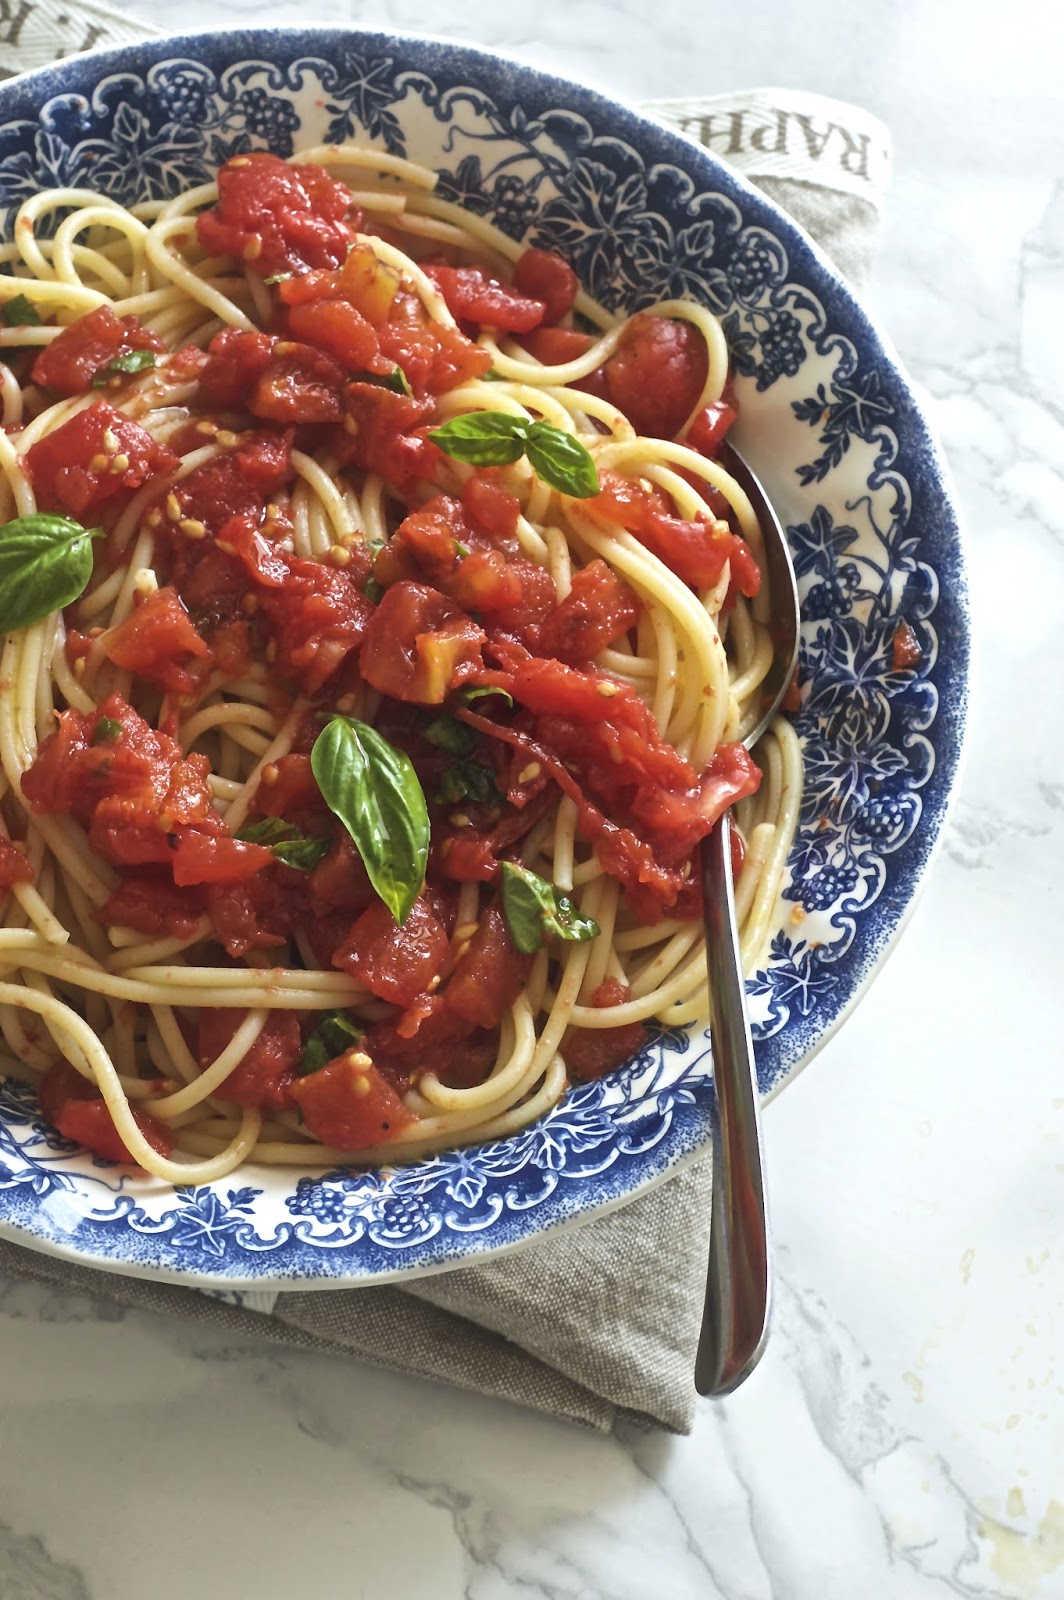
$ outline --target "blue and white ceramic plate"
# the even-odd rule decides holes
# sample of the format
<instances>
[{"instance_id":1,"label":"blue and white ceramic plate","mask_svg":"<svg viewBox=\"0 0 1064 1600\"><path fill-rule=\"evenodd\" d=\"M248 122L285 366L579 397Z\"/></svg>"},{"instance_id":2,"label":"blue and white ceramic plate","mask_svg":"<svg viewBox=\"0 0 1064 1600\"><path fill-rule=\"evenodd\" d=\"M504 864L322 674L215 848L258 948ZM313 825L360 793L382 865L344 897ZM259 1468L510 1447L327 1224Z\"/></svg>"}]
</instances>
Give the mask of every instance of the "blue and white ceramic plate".
<instances>
[{"instance_id":1,"label":"blue and white ceramic plate","mask_svg":"<svg viewBox=\"0 0 1064 1600\"><path fill-rule=\"evenodd\" d=\"M696 145L591 91L490 54L431 40L335 30L264 30L165 39L70 60L0 86L0 207L12 208L44 185L98 189L129 204L204 183L231 154L265 146L282 155L320 142L359 139L438 169L441 190L521 239L565 254L594 297L620 310L679 295L700 299L722 318L739 378L742 446L788 524L803 596L801 732L805 740L806 796L770 963L749 982L761 1088L775 1094L841 1022L883 960L928 867L955 780L965 716L969 643L963 553L945 470L902 370L838 276L786 216ZM182 1192L80 1153L42 1124L31 1094L14 1083L0 1089L0 1232L19 1241L106 1268L224 1288L358 1284L468 1262L635 1195L706 1146L713 1109L708 1036L700 1030L658 1038L627 1068L573 1091L550 1117L509 1139L384 1172L285 1173L248 1167L234 1180ZM902 617L914 628L924 655L917 670L892 670L892 636Z\"/></svg>"}]
</instances>

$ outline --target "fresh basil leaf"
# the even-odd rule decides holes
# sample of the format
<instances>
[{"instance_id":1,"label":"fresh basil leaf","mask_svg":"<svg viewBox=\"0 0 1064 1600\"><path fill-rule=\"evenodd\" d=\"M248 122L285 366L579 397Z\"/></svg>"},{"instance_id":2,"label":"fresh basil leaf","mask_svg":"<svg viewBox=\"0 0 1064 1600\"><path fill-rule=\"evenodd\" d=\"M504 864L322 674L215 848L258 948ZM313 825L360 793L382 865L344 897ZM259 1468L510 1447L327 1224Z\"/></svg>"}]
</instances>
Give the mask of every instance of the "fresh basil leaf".
<instances>
[{"instance_id":1,"label":"fresh basil leaf","mask_svg":"<svg viewBox=\"0 0 1064 1600\"><path fill-rule=\"evenodd\" d=\"M461 690L458 697L467 705L471 705L477 700L489 696L495 696L501 698L511 709L514 704L513 696L506 690L500 687L490 686L471 686Z\"/></svg>"},{"instance_id":2,"label":"fresh basil leaf","mask_svg":"<svg viewBox=\"0 0 1064 1600\"><path fill-rule=\"evenodd\" d=\"M14 632L27 627L78 598L87 586L93 569L91 539L105 536L102 528L88 529L70 519L49 513L35 513L0 526L0 633Z\"/></svg>"},{"instance_id":3,"label":"fresh basil leaf","mask_svg":"<svg viewBox=\"0 0 1064 1600\"><path fill-rule=\"evenodd\" d=\"M588 451L573 435L538 420L528 431L526 451L529 462L540 478L554 488L574 498L587 498L598 493L600 488L596 467Z\"/></svg>"},{"instance_id":4,"label":"fresh basil leaf","mask_svg":"<svg viewBox=\"0 0 1064 1600\"><path fill-rule=\"evenodd\" d=\"M97 723L92 738L92 744L96 746L106 743L112 743L119 738L122 732L122 725L119 721L102 715Z\"/></svg>"},{"instance_id":5,"label":"fresh basil leaf","mask_svg":"<svg viewBox=\"0 0 1064 1600\"><path fill-rule=\"evenodd\" d=\"M35 307L25 294L20 293L3 304L3 318L7 326L41 326L41 318Z\"/></svg>"},{"instance_id":6,"label":"fresh basil leaf","mask_svg":"<svg viewBox=\"0 0 1064 1600\"><path fill-rule=\"evenodd\" d=\"M303 837L298 839L280 841L271 847L274 857L283 864L304 872L311 872L327 855L332 843L328 838Z\"/></svg>"},{"instance_id":7,"label":"fresh basil leaf","mask_svg":"<svg viewBox=\"0 0 1064 1600\"><path fill-rule=\"evenodd\" d=\"M128 374L134 374L156 366L157 360L156 353L150 350L135 349L119 353L104 366L97 370L92 381L93 388L104 388L112 377Z\"/></svg>"},{"instance_id":8,"label":"fresh basil leaf","mask_svg":"<svg viewBox=\"0 0 1064 1600\"><path fill-rule=\"evenodd\" d=\"M431 721L424 730L423 736L430 744L460 758L469 755L476 743L476 736L473 730L454 718L446 716L438 716Z\"/></svg>"},{"instance_id":9,"label":"fresh basil leaf","mask_svg":"<svg viewBox=\"0 0 1064 1600\"><path fill-rule=\"evenodd\" d=\"M267 846L279 862L305 872L310 872L320 863L331 847L331 839L306 835L281 817L267 817L242 829L237 836L241 840Z\"/></svg>"},{"instance_id":10,"label":"fresh basil leaf","mask_svg":"<svg viewBox=\"0 0 1064 1600\"><path fill-rule=\"evenodd\" d=\"M540 876L524 866L504 861L502 865L502 897L504 913L515 945L521 954L537 952L547 938L552 937L571 942L582 942L595 938L601 931L595 920L583 916L569 898Z\"/></svg>"},{"instance_id":11,"label":"fresh basil leaf","mask_svg":"<svg viewBox=\"0 0 1064 1600\"><path fill-rule=\"evenodd\" d=\"M461 760L448 767L442 776L434 798L437 803L446 805L466 800L482 804L497 804L502 800L492 769L481 762L473 760Z\"/></svg>"},{"instance_id":12,"label":"fresh basil leaf","mask_svg":"<svg viewBox=\"0 0 1064 1600\"><path fill-rule=\"evenodd\" d=\"M356 1044L364 1037L364 1031L344 1011L335 1011L324 1014L306 1041L295 1069L299 1075L307 1075L322 1068L331 1060Z\"/></svg>"},{"instance_id":13,"label":"fresh basil leaf","mask_svg":"<svg viewBox=\"0 0 1064 1600\"><path fill-rule=\"evenodd\" d=\"M359 372L353 376L352 381L365 383L386 389L407 397L412 397L413 391L405 372L400 366L396 365L391 373L386 375L375 374L367 372Z\"/></svg>"},{"instance_id":14,"label":"fresh basil leaf","mask_svg":"<svg viewBox=\"0 0 1064 1600\"><path fill-rule=\"evenodd\" d=\"M374 576L370 575L366 580L364 592L366 597L375 605L379 603L382 598L385 591L383 587L380 583Z\"/></svg>"},{"instance_id":15,"label":"fresh basil leaf","mask_svg":"<svg viewBox=\"0 0 1064 1600\"><path fill-rule=\"evenodd\" d=\"M400 926L406 919L423 886L428 856L430 829L426 799L410 759L384 739L374 728L351 717L335 715L315 740L311 753L311 768L327 804L345 826L361 856L374 888Z\"/></svg>"},{"instance_id":16,"label":"fresh basil leaf","mask_svg":"<svg viewBox=\"0 0 1064 1600\"><path fill-rule=\"evenodd\" d=\"M505 465L515 462L523 455L529 426L525 419L494 411L481 411L456 416L440 428L429 433L428 437L449 457L472 465Z\"/></svg>"}]
</instances>

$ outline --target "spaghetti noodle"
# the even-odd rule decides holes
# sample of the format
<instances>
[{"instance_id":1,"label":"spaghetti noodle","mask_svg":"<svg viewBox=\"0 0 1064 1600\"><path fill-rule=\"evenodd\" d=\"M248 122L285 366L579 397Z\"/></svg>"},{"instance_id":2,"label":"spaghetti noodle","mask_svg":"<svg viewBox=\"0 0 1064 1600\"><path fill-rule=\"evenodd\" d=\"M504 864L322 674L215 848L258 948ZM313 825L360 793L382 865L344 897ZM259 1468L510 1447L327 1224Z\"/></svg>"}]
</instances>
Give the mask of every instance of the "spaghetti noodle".
<instances>
[{"instance_id":1,"label":"spaghetti noodle","mask_svg":"<svg viewBox=\"0 0 1064 1600\"><path fill-rule=\"evenodd\" d=\"M777 719L752 764L739 742L760 718L760 688L771 660L757 523L745 494L714 457L732 415L723 333L707 309L675 300L617 321L579 291L569 267L436 196L432 172L375 151L323 146L286 163L265 154L233 158L213 184L133 211L88 191L52 189L23 204L1 256L0 614L8 631L0 670L0 891L9 890L0 937L0 1065L40 1083L43 1110L65 1135L174 1183L210 1181L248 1159L284 1165L391 1161L514 1132L557 1104L569 1081L605 1072L640 1048L648 1022L685 1026L705 1015L705 956L693 852L720 812L735 801L745 855L736 887L744 964L756 965L768 936L800 803L800 749L786 719Z\"/></svg>"}]
</instances>

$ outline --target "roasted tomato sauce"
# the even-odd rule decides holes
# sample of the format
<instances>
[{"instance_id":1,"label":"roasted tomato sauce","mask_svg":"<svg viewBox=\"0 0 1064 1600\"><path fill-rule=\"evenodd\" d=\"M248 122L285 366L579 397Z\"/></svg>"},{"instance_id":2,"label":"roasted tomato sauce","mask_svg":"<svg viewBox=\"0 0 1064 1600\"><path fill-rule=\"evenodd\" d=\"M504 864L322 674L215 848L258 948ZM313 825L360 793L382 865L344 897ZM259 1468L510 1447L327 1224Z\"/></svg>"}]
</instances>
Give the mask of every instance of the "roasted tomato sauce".
<instances>
[{"instance_id":1,"label":"roasted tomato sauce","mask_svg":"<svg viewBox=\"0 0 1064 1600\"><path fill-rule=\"evenodd\" d=\"M760 775L741 745L725 747L701 774L662 738L642 699L593 660L639 622L638 596L600 560L587 563L562 599L546 570L519 554L517 504L490 467L471 472L461 490L429 435L443 394L488 370L491 356L475 342L480 327L518 336L541 361L567 361L588 347L588 336L565 326L577 287L569 266L546 251L527 250L506 284L479 267L423 262L458 324L433 323L412 290L367 244L348 191L322 170L261 155L236 156L221 170L218 201L195 225L207 253L234 257L275 285L269 331L229 330L169 357L135 318L90 311L37 356L32 378L51 397L92 394L118 355L143 351L171 362L194 387L187 425L163 445L113 403L121 375L25 455L40 506L112 529L132 498L206 443L217 453L145 505L159 587L95 642L69 627L71 661L93 647L155 691L152 722L118 694L92 712L64 711L22 782L33 811L74 816L118 882L99 919L157 937L213 939L219 964L312 950L323 968L349 973L383 1006L361 1039L308 1073L297 1070L318 1014L274 1013L221 1092L237 1105L296 1112L323 1143L354 1151L384 1142L411 1120L401 1096L415 1074L430 1069L451 1085L479 1082L495 1057L501 1020L526 980L532 958L517 953L497 893L501 864L563 793L576 802L580 828L638 920L698 914L691 856L722 810L756 788ZM358 853L317 789L308 754L324 716L347 709L366 685L381 699L375 725L412 760L429 801L433 846L426 886L401 927L374 893ZM234 837L212 802L208 759L182 750L181 727L207 685L238 681L253 660L269 663L279 713L302 697L308 707L291 753L264 769L249 820L282 819L321 844L310 871L284 864L266 845ZM690 325L639 315L612 358L583 384L625 411L638 431L672 438L688 420L705 383L706 351ZM756 594L758 568L726 519L684 522L664 494L608 474L589 514L626 527L690 585L714 586L727 566L736 592ZM384 545L336 545L320 563L294 554L290 505L294 450L325 460L337 474L379 473L398 507ZM61 1132L116 1160L127 1156L102 1100L68 1067L46 1079L46 1110ZM644 1032L637 1024L611 1032L572 1029L564 1050L576 1077L598 1076L637 1049ZM228 1045L244 1013L205 1010L193 1045L205 1066ZM486 886L478 925L452 950L458 892L464 880ZM690 441L711 455L735 414L726 402L696 417ZM439 747L439 718L461 729L466 798L454 800L454 758ZM0 844L0 892L33 876L22 849ZM603 983L592 1003L613 1006L628 998L622 984ZM168 1134L138 1110L144 1132L164 1150Z\"/></svg>"}]
</instances>

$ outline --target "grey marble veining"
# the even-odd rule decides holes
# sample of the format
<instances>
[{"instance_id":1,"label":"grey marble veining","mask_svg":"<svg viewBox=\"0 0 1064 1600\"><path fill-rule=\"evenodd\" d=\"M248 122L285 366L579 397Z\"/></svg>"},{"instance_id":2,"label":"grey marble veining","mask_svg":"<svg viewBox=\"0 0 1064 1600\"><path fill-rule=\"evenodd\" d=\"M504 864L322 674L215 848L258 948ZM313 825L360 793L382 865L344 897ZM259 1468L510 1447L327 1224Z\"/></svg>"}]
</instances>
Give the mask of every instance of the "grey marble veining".
<instances>
[{"instance_id":1,"label":"grey marble veining","mask_svg":"<svg viewBox=\"0 0 1064 1600\"><path fill-rule=\"evenodd\" d=\"M1059 92L1064 32L1059 16L1024 0L1005 11L985 0L892 0L877 7L781 0L728 8L675 0L542 0L534 7L461 8L447 0L317 0L316 20L386 24L480 40L635 99L782 82L862 101L892 125L897 164L871 302L927 397L959 485L970 534L978 640L975 713L965 784L937 870L888 969L843 1031L766 1116L781 1282L772 1341L760 1371L728 1402L702 1405L694 1436L677 1442L627 1429L605 1439L472 1397L325 1359L233 1345L220 1335L27 1286L0 1286L0 1600L267 1600L399 1597L405 1600L1054 1600L1064 1596L1064 1297L1059 1221L1064 1205L1064 1100L1058 992L1064 859L1062 628L1064 621L1064 129ZM312 19L290 0L185 0L180 27ZM179 22L165 0L141 0L140 14L164 28Z\"/></svg>"}]
</instances>

